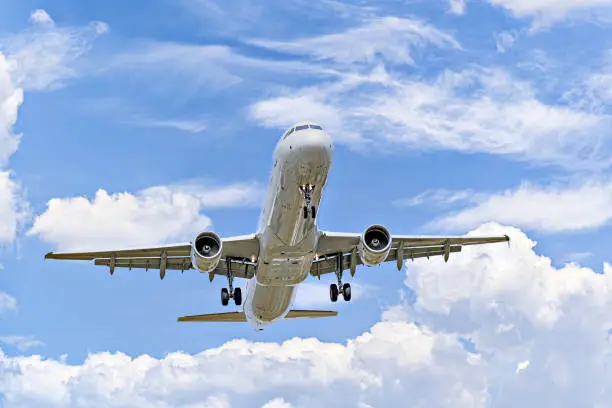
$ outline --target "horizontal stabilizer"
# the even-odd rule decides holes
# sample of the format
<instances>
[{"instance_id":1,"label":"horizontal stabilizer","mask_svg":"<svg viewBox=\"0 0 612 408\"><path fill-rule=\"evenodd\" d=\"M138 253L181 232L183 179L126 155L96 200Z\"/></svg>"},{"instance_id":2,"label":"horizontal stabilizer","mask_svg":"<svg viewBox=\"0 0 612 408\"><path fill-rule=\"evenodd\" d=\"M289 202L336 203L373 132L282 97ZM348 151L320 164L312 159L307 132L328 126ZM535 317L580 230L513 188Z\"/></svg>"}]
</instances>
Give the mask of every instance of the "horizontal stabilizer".
<instances>
[{"instance_id":1,"label":"horizontal stabilizer","mask_svg":"<svg viewBox=\"0 0 612 408\"><path fill-rule=\"evenodd\" d=\"M178 322L247 322L244 312L226 312L224 313L220 313L197 315L179 317ZM284 319L307 318L313 318L337 316L337 311L311 310L290 310Z\"/></svg>"},{"instance_id":2,"label":"horizontal stabilizer","mask_svg":"<svg viewBox=\"0 0 612 408\"><path fill-rule=\"evenodd\" d=\"M196 315L179 317L178 320L180 322L247 322L244 312L227 312L223 313Z\"/></svg>"},{"instance_id":3,"label":"horizontal stabilizer","mask_svg":"<svg viewBox=\"0 0 612 408\"><path fill-rule=\"evenodd\" d=\"M312 310L290 310L284 319L305 318L311 318L326 317L337 316L337 311Z\"/></svg>"}]
</instances>

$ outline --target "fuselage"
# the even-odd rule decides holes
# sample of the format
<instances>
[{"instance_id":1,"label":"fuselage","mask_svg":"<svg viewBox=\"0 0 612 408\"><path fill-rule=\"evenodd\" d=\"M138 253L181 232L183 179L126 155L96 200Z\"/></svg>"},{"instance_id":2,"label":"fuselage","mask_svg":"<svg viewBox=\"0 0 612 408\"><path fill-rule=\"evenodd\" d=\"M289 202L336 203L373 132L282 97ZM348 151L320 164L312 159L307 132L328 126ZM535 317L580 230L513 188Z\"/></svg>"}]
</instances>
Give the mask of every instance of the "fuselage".
<instances>
[{"instance_id":1,"label":"fuselage","mask_svg":"<svg viewBox=\"0 0 612 408\"><path fill-rule=\"evenodd\" d=\"M333 144L331 138L318 126L305 122L297 124L290 129L297 129L286 133L277 144L274 154L274 162L272 172L261 215L257 234L260 242L260 249L255 276L247 284L247 291L243 304L245 314L249 323L258 329L284 317L288 313L295 297L297 285L308 277L316 252L317 242L319 234L315 217L309 212L312 207L318 208L333 159ZM313 186L307 216L303 213L306 203L303 186Z\"/></svg>"}]
</instances>

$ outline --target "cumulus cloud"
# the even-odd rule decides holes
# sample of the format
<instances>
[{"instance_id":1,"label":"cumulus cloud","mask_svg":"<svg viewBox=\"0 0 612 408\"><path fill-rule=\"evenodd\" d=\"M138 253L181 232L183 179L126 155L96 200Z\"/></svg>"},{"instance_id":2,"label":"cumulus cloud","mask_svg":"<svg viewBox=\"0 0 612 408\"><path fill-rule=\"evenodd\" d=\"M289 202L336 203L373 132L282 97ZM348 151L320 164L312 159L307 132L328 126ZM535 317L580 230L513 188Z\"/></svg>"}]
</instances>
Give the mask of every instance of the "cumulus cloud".
<instances>
[{"instance_id":1,"label":"cumulus cloud","mask_svg":"<svg viewBox=\"0 0 612 408\"><path fill-rule=\"evenodd\" d=\"M67 79L79 76L79 70L77 66L81 57L90 50L92 41L100 35L108 32L108 25L101 22L93 22L84 27L65 27L57 25L45 10L37 9L30 16L31 27L19 33L0 38L0 44L6 55L14 64L14 76L18 84L26 90L41 90L52 89L62 86Z\"/></svg>"},{"instance_id":2,"label":"cumulus cloud","mask_svg":"<svg viewBox=\"0 0 612 408\"><path fill-rule=\"evenodd\" d=\"M85 197L55 198L48 202L46 211L36 217L28 235L35 235L47 242L55 244L59 249L91 249L111 247L136 246L167 243L173 240L192 238L195 233L211 226L211 220L200 212L204 209L250 205L259 201L259 190L255 184L236 184L223 187L201 185L192 183L179 185L150 187L134 194L128 193L119 193L111 194L100 188L91 200Z\"/></svg>"},{"instance_id":3,"label":"cumulus cloud","mask_svg":"<svg viewBox=\"0 0 612 408\"><path fill-rule=\"evenodd\" d=\"M575 109L562 104L548 104L539 100L531 84L513 77L503 70L477 67L456 72L447 70L434 79L426 81L389 73L380 68L367 75L348 75L344 80L290 91L255 103L251 108L251 116L265 126L285 127L298 117L318 117L338 141L357 146L396 151L400 148L425 150L442 149L464 152L480 152L508 156L518 160L541 164L553 164L561 166L590 168L609 165L610 144L606 137L610 122L609 117Z\"/></svg>"},{"instance_id":4,"label":"cumulus cloud","mask_svg":"<svg viewBox=\"0 0 612 408\"><path fill-rule=\"evenodd\" d=\"M522 228L552 233L556 232L592 229L608 225L612 220L612 182L588 182L574 186L555 186L545 187L525 182L517 188L490 194L481 193L473 195L470 191L440 192L426 192L411 200L419 204L434 202L451 203L460 203L455 199L466 199L471 205L456 212L443 216L429 225L434 228L453 230L471 228L488 221L497 221L518 226Z\"/></svg>"},{"instance_id":5,"label":"cumulus cloud","mask_svg":"<svg viewBox=\"0 0 612 408\"><path fill-rule=\"evenodd\" d=\"M612 267L605 264L603 274L572 264L554 269L551 260L534 252L535 243L519 230L490 223L473 230L469 235L508 234L512 239L512 247L496 244L466 248L447 263L437 258L408 263L406 283L414 293L412 299L384 313L383 320L364 333L343 343L328 343L313 339L296 338L280 343L251 342L237 339L193 355L175 351L159 359L144 355L133 358L122 353L91 353L82 364L72 365L61 359L44 359L39 356L1 357L0 362L0 389L7 407L145 406L166 407L220 406L269 407L338 406L338 395L342 395L341 406L368 407L389 406L398 401L408 406L444 407L451 403L457 407L513 407L520 400L524 406L605 406L612 396L612 378L609 374L612 346L607 334L612 324L609 313L612 308Z\"/></svg>"}]
</instances>

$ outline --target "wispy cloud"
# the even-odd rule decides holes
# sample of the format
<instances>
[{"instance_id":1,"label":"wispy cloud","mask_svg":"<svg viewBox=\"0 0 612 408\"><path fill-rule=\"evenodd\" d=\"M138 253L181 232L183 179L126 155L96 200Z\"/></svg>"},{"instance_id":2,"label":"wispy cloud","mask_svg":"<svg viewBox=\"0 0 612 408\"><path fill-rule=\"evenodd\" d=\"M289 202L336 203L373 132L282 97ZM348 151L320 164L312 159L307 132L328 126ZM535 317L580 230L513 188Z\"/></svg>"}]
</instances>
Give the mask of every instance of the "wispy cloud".
<instances>
[{"instance_id":1,"label":"wispy cloud","mask_svg":"<svg viewBox=\"0 0 612 408\"><path fill-rule=\"evenodd\" d=\"M251 107L251 117L267 126L283 127L295 120L296 112L308 117L320 116L320 121L338 136L339 141L386 150L401 148L427 150L445 149L466 152L480 152L508 156L517 160L540 164L551 164L571 168L601 168L609 165L610 140L609 129L611 121L608 116L575 109L563 104L550 104L540 101L530 83L514 77L504 70L479 67L456 71L447 70L432 80L420 80L378 68L368 76L349 75L342 81L288 91L279 96L264 99Z\"/></svg>"},{"instance_id":2,"label":"wispy cloud","mask_svg":"<svg viewBox=\"0 0 612 408\"><path fill-rule=\"evenodd\" d=\"M508 10L516 17L533 19L532 29L544 28L556 23L570 18L597 19L597 12L609 12L612 8L612 0L556 0L552 1L548 0L487 0L490 4L502 7Z\"/></svg>"},{"instance_id":3,"label":"wispy cloud","mask_svg":"<svg viewBox=\"0 0 612 408\"><path fill-rule=\"evenodd\" d=\"M15 348L21 352L24 352L32 348L37 348L45 346L45 343L34 338L30 336L24 336L11 335L7 336L0 336L0 343L15 347Z\"/></svg>"},{"instance_id":4,"label":"wispy cloud","mask_svg":"<svg viewBox=\"0 0 612 408\"><path fill-rule=\"evenodd\" d=\"M290 42L283 42L263 40L249 40L250 43L276 50L297 54L305 54L316 60L329 60L341 63L363 63L372 64L380 58L393 63L414 64L414 60L410 54L412 50L430 44L443 48L461 48L460 44L450 35L430 25L418 20L392 17L374 18L361 25L336 34L330 34L316 37L296 39Z\"/></svg>"},{"instance_id":5,"label":"wispy cloud","mask_svg":"<svg viewBox=\"0 0 612 408\"><path fill-rule=\"evenodd\" d=\"M157 128L164 128L176 130L189 133L200 133L207 129L206 122L202 120L186 119L164 119L142 118L138 118L127 122L139 126Z\"/></svg>"},{"instance_id":6,"label":"wispy cloud","mask_svg":"<svg viewBox=\"0 0 612 408\"><path fill-rule=\"evenodd\" d=\"M84 27L66 27L57 25L46 11L38 9L32 13L30 19L32 26L26 30L19 33L0 38L0 46L6 55L14 64L13 74L17 83L26 90L42 90L58 88L65 84L66 80L79 76L79 70L77 65L81 57L89 51L93 40L109 30L108 25L102 22L93 22Z\"/></svg>"},{"instance_id":7,"label":"wispy cloud","mask_svg":"<svg viewBox=\"0 0 612 408\"><path fill-rule=\"evenodd\" d=\"M16 310L17 306L17 301L15 298L8 294L3 292L0 292L0 314L6 311Z\"/></svg>"},{"instance_id":8,"label":"wispy cloud","mask_svg":"<svg viewBox=\"0 0 612 408\"><path fill-rule=\"evenodd\" d=\"M545 187L529 183L523 183L518 188L491 194L478 194L474 202L458 211L444 216L430 223L428 227L446 230L457 230L471 228L485 222L494 221L519 226L526 229L552 233L593 229L609 225L612 221L612 182L586 182L580 185L568 186L555 186ZM460 197L462 192L456 192ZM447 192L443 195L449 196Z\"/></svg>"}]
</instances>

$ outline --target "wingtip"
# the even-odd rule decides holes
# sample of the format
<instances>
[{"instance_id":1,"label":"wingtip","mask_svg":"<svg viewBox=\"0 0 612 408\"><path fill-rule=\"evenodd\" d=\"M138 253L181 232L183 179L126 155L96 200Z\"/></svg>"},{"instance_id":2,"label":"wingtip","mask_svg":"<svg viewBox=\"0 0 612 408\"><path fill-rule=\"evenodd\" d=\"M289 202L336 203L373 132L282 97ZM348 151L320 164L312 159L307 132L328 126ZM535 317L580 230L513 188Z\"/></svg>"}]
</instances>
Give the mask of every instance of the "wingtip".
<instances>
[{"instance_id":1,"label":"wingtip","mask_svg":"<svg viewBox=\"0 0 612 408\"><path fill-rule=\"evenodd\" d=\"M47 252L49 253L45 254L44 258L46 259L50 259L53 258L53 252Z\"/></svg>"}]
</instances>

